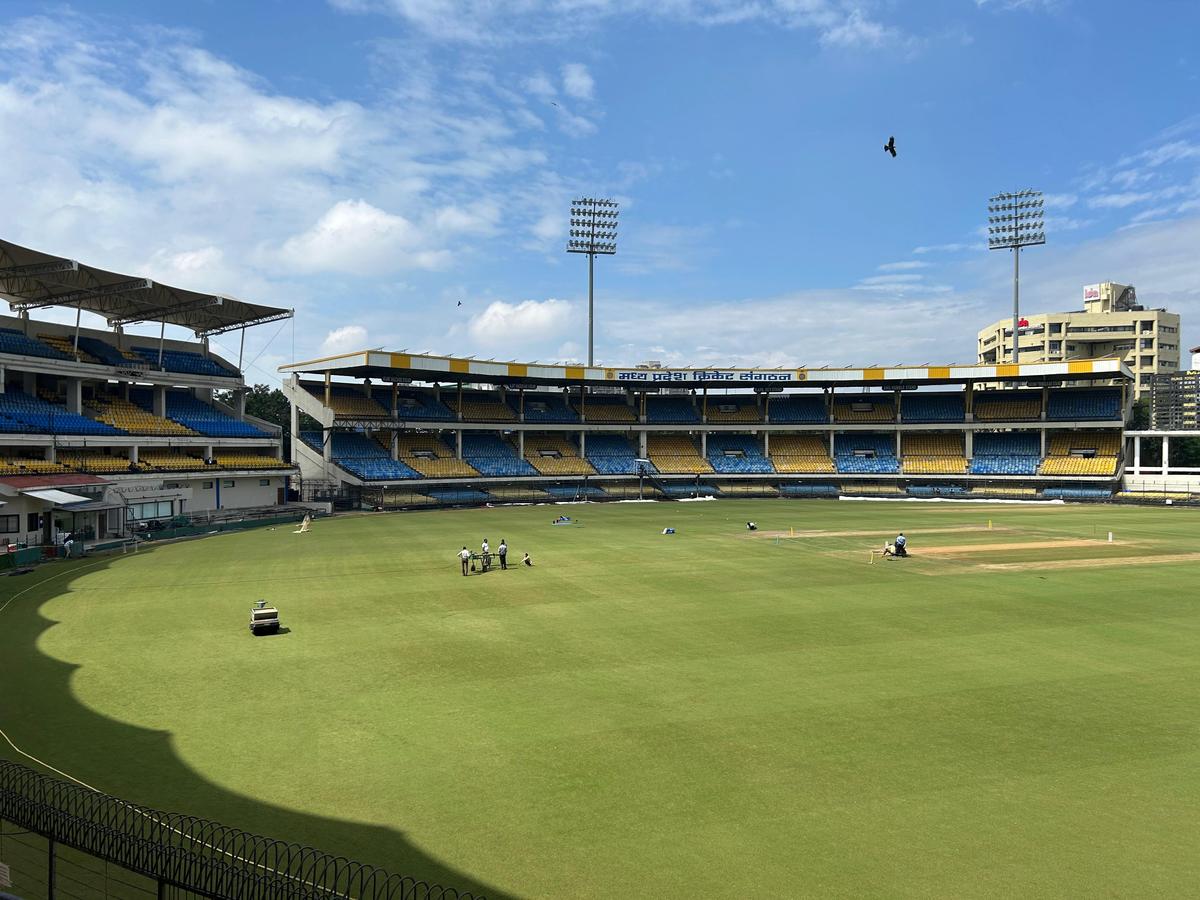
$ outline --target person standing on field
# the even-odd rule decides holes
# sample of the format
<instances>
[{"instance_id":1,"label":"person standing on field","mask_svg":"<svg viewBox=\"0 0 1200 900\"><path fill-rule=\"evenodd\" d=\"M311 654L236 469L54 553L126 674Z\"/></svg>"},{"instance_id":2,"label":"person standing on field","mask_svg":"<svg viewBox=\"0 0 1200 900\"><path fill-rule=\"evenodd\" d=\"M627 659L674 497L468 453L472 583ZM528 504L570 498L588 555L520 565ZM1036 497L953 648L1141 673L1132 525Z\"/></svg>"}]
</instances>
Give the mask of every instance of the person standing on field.
<instances>
[{"instance_id":1,"label":"person standing on field","mask_svg":"<svg viewBox=\"0 0 1200 900\"><path fill-rule=\"evenodd\" d=\"M469 575L468 569L471 553L465 545L458 555L460 559L462 568L462 575L465 576Z\"/></svg>"},{"instance_id":2,"label":"person standing on field","mask_svg":"<svg viewBox=\"0 0 1200 900\"><path fill-rule=\"evenodd\" d=\"M506 562L508 547L503 537L498 547L498 553L501 570L506 570L507 567Z\"/></svg>"}]
</instances>

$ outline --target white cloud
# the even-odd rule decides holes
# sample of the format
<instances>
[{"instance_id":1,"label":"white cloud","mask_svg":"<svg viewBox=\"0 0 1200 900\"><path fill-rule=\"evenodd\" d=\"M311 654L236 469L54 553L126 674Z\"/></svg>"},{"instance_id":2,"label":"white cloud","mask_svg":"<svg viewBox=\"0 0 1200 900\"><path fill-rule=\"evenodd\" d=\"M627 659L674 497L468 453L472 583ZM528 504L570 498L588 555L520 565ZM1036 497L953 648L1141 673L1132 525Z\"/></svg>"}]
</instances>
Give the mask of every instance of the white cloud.
<instances>
[{"instance_id":1,"label":"white cloud","mask_svg":"<svg viewBox=\"0 0 1200 900\"><path fill-rule=\"evenodd\" d=\"M1089 207L1102 209L1109 208L1121 209L1153 199L1155 195L1151 192L1122 192L1099 195L1088 200Z\"/></svg>"},{"instance_id":2,"label":"white cloud","mask_svg":"<svg viewBox=\"0 0 1200 900\"><path fill-rule=\"evenodd\" d=\"M367 338L368 334L366 328L358 325L348 325L330 331L326 336L321 345L321 353L327 355L334 355L366 349Z\"/></svg>"},{"instance_id":3,"label":"white cloud","mask_svg":"<svg viewBox=\"0 0 1200 900\"><path fill-rule=\"evenodd\" d=\"M895 272L927 268L930 264L927 262L916 260L910 260L908 261L901 261L883 264L877 267L879 271L886 272Z\"/></svg>"},{"instance_id":4,"label":"white cloud","mask_svg":"<svg viewBox=\"0 0 1200 900\"><path fill-rule=\"evenodd\" d=\"M1075 205L1078 200L1078 195L1071 193L1048 193L1043 195L1044 208L1049 210L1058 209L1067 209Z\"/></svg>"},{"instance_id":5,"label":"white cloud","mask_svg":"<svg viewBox=\"0 0 1200 900\"><path fill-rule=\"evenodd\" d=\"M543 100L549 100L554 98L557 93L555 88L548 76L544 73L539 72L526 78L523 83L526 91Z\"/></svg>"},{"instance_id":6,"label":"white cloud","mask_svg":"<svg viewBox=\"0 0 1200 900\"><path fill-rule=\"evenodd\" d=\"M566 94L579 100L592 100L594 87L594 81L586 66L580 63L567 63L562 68L563 89Z\"/></svg>"},{"instance_id":7,"label":"white cloud","mask_svg":"<svg viewBox=\"0 0 1200 900\"><path fill-rule=\"evenodd\" d=\"M919 246L914 248L912 252L919 255L935 253L956 253L968 250L985 249L987 245L956 242L935 245Z\"/></svg>"},{"instance_id":8,"label":"white cloud","mask_svg":"<svg viewBox=\"0 0 1200 900\"><path fill-rule=\"evenodd\" d=\"M383 211L360 199L339 201L306 231L288 239L281 248L280 256L287 264L306 271L330 271L369 275L396 271L407 268L433 269L443 267L451 259L448 252L423 246L424 235L406 218Z\"/></svg>"},{"instance_id":9,"label":"white cloud","mask_svg":"<svg viewBox=\"0 0 1200 900\"><path fill-rule=\"evenodd\" d=\"M517 347L529 348L557 343L572 319L572 306L568 301L551 298L543 301L527 300L515 304L502 301L493 301L478 315L472 318L467 329L468 335L476 347L507 349Z\"/></svg>"}]
</instances>

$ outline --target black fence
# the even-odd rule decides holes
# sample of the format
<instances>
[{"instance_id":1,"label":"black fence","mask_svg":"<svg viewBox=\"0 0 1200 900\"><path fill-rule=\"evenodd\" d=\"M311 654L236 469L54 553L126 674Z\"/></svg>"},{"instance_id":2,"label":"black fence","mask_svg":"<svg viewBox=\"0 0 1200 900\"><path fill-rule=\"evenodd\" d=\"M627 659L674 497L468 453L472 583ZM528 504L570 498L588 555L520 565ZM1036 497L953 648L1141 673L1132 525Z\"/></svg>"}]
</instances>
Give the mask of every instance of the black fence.
<instances>
[{"instance_id":1,"label":"black fence","mask_svg":"<svg viewBox=\"0 0 1200 900\"><path fill-rule=\"evenodd\" d=\"M0 862L9 867L11 887L0 887L25 900L90 900L97 897L136 900L144 898L243 900L480 900L479 896L400 875L308 847L251 834L203 819L151 809L43 775L16 763L0 760Z\"/></svg>"}]
</instances>

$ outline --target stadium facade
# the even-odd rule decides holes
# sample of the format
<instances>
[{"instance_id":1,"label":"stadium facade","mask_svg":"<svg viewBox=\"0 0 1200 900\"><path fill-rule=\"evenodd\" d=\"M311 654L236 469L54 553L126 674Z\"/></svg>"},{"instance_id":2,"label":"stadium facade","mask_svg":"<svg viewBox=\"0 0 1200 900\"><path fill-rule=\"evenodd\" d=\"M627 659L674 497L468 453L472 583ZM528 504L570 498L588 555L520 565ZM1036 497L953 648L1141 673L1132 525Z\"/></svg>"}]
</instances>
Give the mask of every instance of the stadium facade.
<instances>
[{"instance_id":1,"label":"stadium facade","mask_svg":"<svg viewBox=\"0 0 1200 900\"><path fill-rule=\"evenodd\" d=\"M108 272L0 240L0 292L17 314L0 318L0 543L7 546L51 544L70 533L80 544L121 538L150 525L203 513L210 519L223 511L271 508L286 503L289 477L297 470L283 459L282 428L245 414L246 385L239 368L211 351L209 337L292 315L290 311L175 288L146 279ZM30 313L60 305L77 312L75 325L36 320ZM78 327L79 313L85 311L106 317L112 330ZM160 324L160 336L126 334L123 327L136 321ZM197 334L196 342L165 339L165 324L184 326Z\"/></svg>"},{"instance_id":2,"label":"stadium facade","mask_svg":"<svg viewBox=\"0 0 1200 900\"><path fill-rule=\"evenodd\" d=\"M371 351L363 351L280 367L292 412L293 456L304 480L358 493L382 507L513 499L614 498L693 495L990 497L1099 499L1112 496L1123 474L1123 424L1132 401L1132 372L1118 359L990 365L828 369L740 369L554 366Z\"/></svg>"},{"instance_id":3,"label":"stadium facade","mask_svg":"<svg viewBox=\"0 0 1200 900\"><path fill-rule=\"evenodd\" d=\"M1180 316L1164 309L1147 309L1138 303L1133 286L1106 282L1083 287L1083 310L1024 315L1018 327L1020 362L1059 362L1112 356L1122 360L1133 374L1135 398L1149 395L1153 378L1160 374L1172 374L1180 369L1181 351ZM992 323L978 332L978 361L982 364L1001 364L1012 362L1012 321L1007 319Z\"/></svg>"}]
</instances>

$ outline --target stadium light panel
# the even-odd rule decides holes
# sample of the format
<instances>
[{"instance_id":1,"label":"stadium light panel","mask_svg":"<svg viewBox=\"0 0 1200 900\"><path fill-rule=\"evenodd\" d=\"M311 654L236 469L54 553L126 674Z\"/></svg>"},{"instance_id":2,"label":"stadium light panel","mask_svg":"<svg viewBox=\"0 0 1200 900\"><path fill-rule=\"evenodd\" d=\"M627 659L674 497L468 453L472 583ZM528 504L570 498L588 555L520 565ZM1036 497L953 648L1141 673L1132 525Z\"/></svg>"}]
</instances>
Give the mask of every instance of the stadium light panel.
<instances>
[{"instance_id":1,"label":"stadium light panel","mask_svg":"<svg viewBox=\"0 0 1200 900\"><path fill-rule=\"evenodd\" d=\"M1044 198L1040 191L1027 189L1016 192L997 194L988 200L988 246L990 250L1005 249L1011 250L1014 258L1012 344L1012 363L1019 362L1020 342L1019 319L1019 260L1021 247L1041 245L1045 243L1044 222Z\"/></svg>"}]
</instances>

